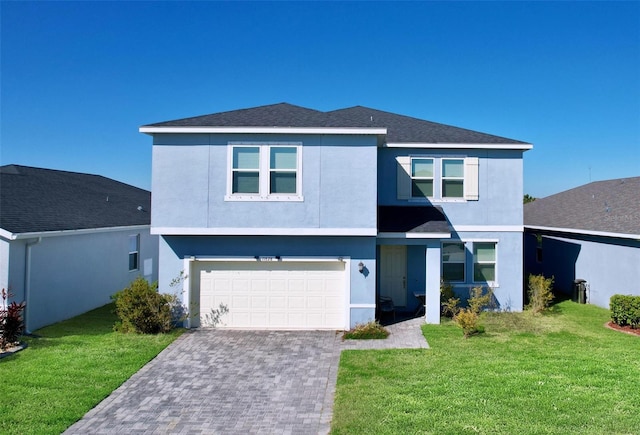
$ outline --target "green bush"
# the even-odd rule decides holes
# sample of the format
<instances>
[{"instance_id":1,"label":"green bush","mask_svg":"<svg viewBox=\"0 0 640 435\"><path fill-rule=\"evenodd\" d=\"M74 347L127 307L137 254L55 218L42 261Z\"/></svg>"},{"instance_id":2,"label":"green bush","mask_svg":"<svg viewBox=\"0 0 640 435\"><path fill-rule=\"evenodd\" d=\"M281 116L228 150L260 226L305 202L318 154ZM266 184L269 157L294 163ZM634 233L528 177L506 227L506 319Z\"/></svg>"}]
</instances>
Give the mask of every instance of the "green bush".
<instances>
[{"instance_id":1,"label":"green bush","mask_svg":"<svg viewBox=\"0 0 640 435\"><path fill-rule=\"evenodd\" d=\"M468 301L468 308L463 308L458 310L453 317L454 322L463 330L464 337L466 338L472 335L484 332L484 328L480 323L480 314L483 310L492 306L493 300L493 289L489 288L485 293L482 285L471 289Z\"/></svg>"},{"instance_id":2,"label":"green bush","mask_svg":"<svg viewBox=\"0 0 640 435\"><path fill-rule=\"evenodd\" d=\"M348 331L344 334L343 338L348 339L384 339L388 337L389 333L381 324L376 321L372 321L364 324L357 324L356 327Z\"/></svg>"},{"instance_id":3,"label":"green bush","mask_svg":"<svg viewBox=\"0 0 640 435\"><path fill-rule=\"evenodd\" d=\"M640 326L640 296L623 295L617 294L610 297L610 303L611 319L613 323L622 326L630 326L635 329Z\"/></svg>"},{"instance_id":4,"label":"green bush","mask_svg":"<svg viewBox=\"0 0 640 435\"><path fill-rule=\"evenodd\" d=\"M545 311L549 306L554 297L552 291L554 278L545 278L542 274L538 275L530 274L528 280L528 289L529 301L528 308L535 314Z\"/></svg>"},{"instance_id":5,"label":"green bush","mask_svg":"<svg viewBox=\"0 0 640 435\"><path fill-rule=\"evenodd\" d=\"M151 284L142 277L138 277L126 288L116 293L112 297L116 306L115 313L119 319L114 328L115 330L126 333L131 332L150 334L164 333L172 330L175 308L181 306L176 296L171 294L162 294L157 291L157 283Z\"/></svg>"},{"instance_id":6,"label":"green bush","mask_svg":"<svg viewBox=\"0 0 640 435\"><path fill-rule=\"evenodd\" d=\"M458 305L461 299L455 297L455 294L453 290L453 286L449 283L441 280L440 287L440 294L441 314L442 316L451 318L455 316L459 309Z\"/></svg>"}]
</instances>

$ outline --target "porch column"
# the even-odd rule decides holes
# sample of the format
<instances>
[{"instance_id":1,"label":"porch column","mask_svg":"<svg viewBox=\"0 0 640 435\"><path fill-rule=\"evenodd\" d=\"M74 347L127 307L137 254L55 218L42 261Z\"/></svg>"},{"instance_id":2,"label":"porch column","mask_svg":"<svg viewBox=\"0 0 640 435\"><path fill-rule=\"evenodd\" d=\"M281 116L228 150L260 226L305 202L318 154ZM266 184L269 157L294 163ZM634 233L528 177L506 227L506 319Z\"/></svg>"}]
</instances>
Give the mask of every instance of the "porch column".
<instances>
[{"instance_id":1,"label":"porch column","mask_svg":"<svg viewBox=\"0 0 640 435\"><path fill-rule=\"evenodd\" d=\"M440 324L440 289L441 269L440 265L441 251L439 243L435 246L427 246L425 258L426 264L426 305L425 322L431 324Z\"/></svg>"}]
</instances>

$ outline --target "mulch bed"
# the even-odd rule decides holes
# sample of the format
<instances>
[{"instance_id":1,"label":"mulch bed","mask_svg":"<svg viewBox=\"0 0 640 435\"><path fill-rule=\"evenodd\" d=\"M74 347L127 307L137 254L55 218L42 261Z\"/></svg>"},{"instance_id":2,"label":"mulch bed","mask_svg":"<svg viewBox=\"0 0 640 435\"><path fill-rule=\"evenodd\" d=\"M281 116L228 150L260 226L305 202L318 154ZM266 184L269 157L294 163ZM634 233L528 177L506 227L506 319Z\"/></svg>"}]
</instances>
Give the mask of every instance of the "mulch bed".
<instances>
[{"instance_id":1,"label":"mulch bed","mask_svg":"<svg viewBox=\"0 0 640 435\"><path fill-rule=\"evenodd\" d=\"M2 349L0 349L0 359L11 355L24 349L27 347L27 343L22 342L18 344L8 348Z\"/></svg>"},{"instance_id":2,"label":"mulch bed","mask_svg":"<svg viewBox=\"0 0 640 435\"><path fill-rule=\"evenodd\" d=\"M631 328L631 326L620 326L610 321L605 324L607 328L625 333L632 335L640 336L640 329L636 328L636 329Z\"/></svg>"}]
</instances>

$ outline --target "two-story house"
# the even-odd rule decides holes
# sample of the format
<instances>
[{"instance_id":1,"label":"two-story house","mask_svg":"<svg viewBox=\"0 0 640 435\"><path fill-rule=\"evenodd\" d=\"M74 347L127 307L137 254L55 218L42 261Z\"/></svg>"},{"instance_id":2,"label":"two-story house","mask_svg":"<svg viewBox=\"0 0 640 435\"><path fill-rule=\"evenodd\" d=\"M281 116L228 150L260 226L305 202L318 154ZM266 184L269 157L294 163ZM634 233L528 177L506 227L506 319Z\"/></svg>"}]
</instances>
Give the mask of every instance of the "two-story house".
<instances>
[{"instance_id":1,"label":"two-story house","mask_svg":"<svg viewBox=\"0 0 640 435\"><path fill-rule=\"evenodd\" d=\"M379 297L390 297L397 310L414 311L426 298L426 322L440 322L439 290L441 279L451 283L464 299L474 285L493 286L500 309L521 310L523 303L523 152L533 147L527 143L359 106L325 113L284 103L145 125L139 131L153 136L152 203L152 233L160 235L159 277L161 290L168 291L170 282L184 273L182 300L192 309L191 326L197 326L223 303L230 311L223 316L224 325L231 327L289 329L345 329L374 318Z\"/></svg>"}]
</instances>

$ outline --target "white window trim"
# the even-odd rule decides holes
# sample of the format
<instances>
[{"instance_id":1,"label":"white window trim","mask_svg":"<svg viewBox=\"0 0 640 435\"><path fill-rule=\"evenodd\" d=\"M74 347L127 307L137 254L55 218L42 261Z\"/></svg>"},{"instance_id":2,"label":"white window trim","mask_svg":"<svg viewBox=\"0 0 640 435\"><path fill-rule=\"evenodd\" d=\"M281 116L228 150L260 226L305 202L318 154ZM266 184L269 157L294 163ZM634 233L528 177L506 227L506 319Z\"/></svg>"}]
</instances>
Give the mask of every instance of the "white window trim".
<instances>
[{"instance_id":1,"label":"white window trim","mask_svg":"<svg viewBox=\"0 0 640 435\"><path fill-rule=\"evenodd\" d=\"M442 256L442 252L444 252L444 243L450 244L454 243L463 245L464 253L464 259L462 262L458 261L448 261L445 263L452 264L457 264L462 263L464 267L463 272L463 280L459 281L447 281L445 282L457 285L459 284L462 285L467 283L467 249L466 242L461 240L452 240L446 241L441 243L441 274L444 280L444 266L445 262Z\"/></svg>"},{"instance_id":2,"label":"white window trim","mask_svg":"<svg viewBox=\"0 0 640 435\"><path fill-rule=\"evenodd\" d=\"M442 157L440 160L440 195L442 200L447 201L464 201L465 197L464 193L466 190L466 177L465 168L466 166L464 157ZM463 185L463 192L462 196L456 197L444 197L444 183L448 180L453 180L451 181L461 180ZM445 161L455 161L462 161L463 169L463 173L462 177L444 176L444 169Z\"/></svg>"},{"instance_id":3,"label":"white window trim","mask_svg":"<svg viewBox=\"0 0 640 435\"><path fill-rule=\"evenodd\" d=\"M302 193L302 142L228 142L227 177L227 185L225 201L282 201L300 202L304 200ZM238 193L232 193L233 183L233 149L237 147L259 147L259 192L256 194ZM273 194L269 193L270 187L270 177L271 173L270 162L270 149L277 147L281 147L296 148L296 194Z\"/></svg>"},{"instance_id":4,"label":"white window trim","mask_svg":"<svg viewBox=\"0 0 640 435\"><path fill-rule=\"evenodd\" d=\"M494 280L486 282L487 285L493 288L499 287L498 282L499 282L498 277L499 277L498 272L498 247L499 243L497 241L489 240L474 240L471 252L472 269L472 282L474 285L481 284L485 284L485 281L475 281L475 266L476 262L474 256L475 243L494 243L494 259L492 262L484 261L485 262L480 261L476 264L493 264L494 266Z\"/></svg>"},{"instance_id":5,"label":"white window trim","mask_svg":"<svg viewBox=\"0 0 640 435\"><path fill-rule=\"evenodd\" d=\"M444 243L463 243L465 247L465 281L451 281L450 283L455 287L467 287L472 288L482 284L492 288L499 288L499 240L495 239L462 239L460 240L455 240L443 241L440 246L441 250ZM475 243L493 243L495 246L495 260L492 262L495 266L495 280L486 282L482 281L474 281L475 269L474 255L473 252ZM444 262L441 255L440 259L441 267L441 275ZM484 264L489 264L489 262L485 262ZM471 269L468 268L470 264ZM483 264L482 262L478 264Z\"/></svg>"},{"instance_id":6,"label":"white window trim","mask_svg":"<svg viewBox=\"0 0 640 435\"><path fill-rule=\"evenodd\" d=\"M409 155L401 155L396 157L397 179L396 196L398 200L405 200L412 203L462 203L479 200L479 157L439 155L411 154ZM433 194L431 197L412 197L412 159L430 159L434 161ZM463 197L442 197L442 185L444 177L442 177L442 166L444 160L462 160L464 165L463 192Z\"/></svg>"},{"instance_id":7,"label":"white window trim","mask_svg":"<svg viewBox=\"0 0 640 435\"><path fill-rule=\"evenodd\" d=\"M129 272L135 272L140 270L140 234L130 234L127 240L129 244L131 240L131 238L135 237L136 243L136 249L132 251L133 250L129 250L128 255L128 264ZM137 254L136 261L136 267L134 268L130 268L130 259L132 254Z\"/></svg>"}]
</instances>

